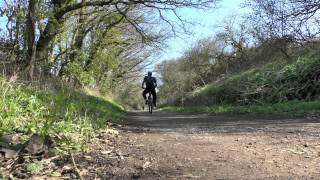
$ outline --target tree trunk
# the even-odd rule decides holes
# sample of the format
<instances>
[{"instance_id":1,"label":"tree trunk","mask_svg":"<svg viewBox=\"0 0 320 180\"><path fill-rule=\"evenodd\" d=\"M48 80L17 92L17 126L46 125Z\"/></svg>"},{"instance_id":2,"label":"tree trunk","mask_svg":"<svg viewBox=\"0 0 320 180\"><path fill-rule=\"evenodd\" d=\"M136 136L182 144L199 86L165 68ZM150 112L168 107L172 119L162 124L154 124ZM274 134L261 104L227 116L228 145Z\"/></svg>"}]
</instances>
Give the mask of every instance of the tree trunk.
<instances>
[{"instance_id":1,"label":"tree trunk","mask_svg":"<svg viewBox=\"0 0 320 180\"><path fill-rule=\"evenodd\" d=\"M50 43L56 36L58 34L64 23L64 20L61 20L63 19L52 16L50 17L49 18L48 23L45 28L43 32L40 36L38 41L36 45L37 51L36 56L38 61L45 61L48 57L49 47Z\"/></svg>"},{"instance_id":2,"label":"tree trunk","mask_svg":"<svg viewBox=\"0 0 320 180\"><path fill-rule=\"evenodd\" d=\"M71 53L69 59L69 61L66 61L62 63L59 75L60 76L64 75L65 69L70 62L74 62L77 58L78 53L83 49L83 43L84 39L88 33L86 28L84 24L86 20L85 15L82 14L85 14L85 7L80 8L79 19L77 23L77 27L74 32L74 37L72 38L74 41L75 42L71 44ZM81 3L85 3L85 0L81 0ZM81 63L80 61L79 63Z\"/></svg>"},{"instance_id":3,"label":"tree trunk","mask_svg":"<svg viewBox=\"0 0 320 180\"><path fill-rule=\"evenodd\" d=\"M37 7L36 9L37 1L39 0L29 0L28 12L27 23L26 21L27 29L27 33L26 31L27 37L27 44L28 48L27 55L27 64L30 78L32 79L33 78L34 70L36 55L36 51L35 32L36 17L36 13Z\"/></svg>"},{"instance_id":4,"label":"tree trunk","mask_svg":"<svg viewBox=\"0 0 320 180\"><path fill-rule=\"evenodd\" d=\"M13 54L16 54L16 58L18 62L21 60L20 57L20 47L19 43L20 29L21 21L20 14L19 14L21 9L20 4L21 4L20 0L16 3L18 3L16 13L17 14L16 17L16 30L14 44L14 51L15 53Z\"/></svg>"}]
</instances>

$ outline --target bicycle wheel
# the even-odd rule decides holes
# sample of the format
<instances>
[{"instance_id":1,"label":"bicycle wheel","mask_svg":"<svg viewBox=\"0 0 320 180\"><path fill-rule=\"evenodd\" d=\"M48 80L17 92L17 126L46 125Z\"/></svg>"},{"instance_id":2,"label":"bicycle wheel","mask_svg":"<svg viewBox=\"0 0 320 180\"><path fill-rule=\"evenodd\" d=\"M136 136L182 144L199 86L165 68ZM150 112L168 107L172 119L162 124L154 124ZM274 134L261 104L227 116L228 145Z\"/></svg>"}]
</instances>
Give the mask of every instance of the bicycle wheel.
<instances>
[{"instance_id":1,"label":"bicycle wheel","mask_svg":"<svg viewBox=\"0 0 320 180\"><path fill-rule=\"evenodd\" d=\"M153 106L153 100L151 94L148 98L148 102L149 112L150 113L152 114Z\"/></svg>"}]
</instances>

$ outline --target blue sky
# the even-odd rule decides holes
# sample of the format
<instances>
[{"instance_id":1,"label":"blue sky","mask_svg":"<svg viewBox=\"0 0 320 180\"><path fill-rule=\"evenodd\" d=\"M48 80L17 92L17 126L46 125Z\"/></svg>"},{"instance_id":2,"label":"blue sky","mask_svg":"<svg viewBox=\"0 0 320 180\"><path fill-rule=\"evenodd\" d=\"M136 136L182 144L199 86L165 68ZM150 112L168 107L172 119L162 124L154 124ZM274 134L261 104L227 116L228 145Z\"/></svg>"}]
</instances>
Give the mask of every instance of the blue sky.
<instances>
[{"instance_id":1,"label":"blue sky","mask_svg":"<svg viewBox=\"0 0 320 180\"><path fill-rule=\"evenodd\" d=\"M214 9L206 11L201 10L187 9L180 11L180 15L185 19L191 21L195 23L191 28L193 35L186 35L181 38L172 38L168 40L168 48L166 48L165 52L161 54L159 61L173 59L178 57L182 55L182 54L187 48L192 46L197 40L208 37L213 36L217 31L219 24L221 24L225 18L229 16L236 15L240 16L246 13L246 9L241 8L241 4L245 2L245 0L222 0L218 5L218 9Z\"/></svg>"}]
</instances>

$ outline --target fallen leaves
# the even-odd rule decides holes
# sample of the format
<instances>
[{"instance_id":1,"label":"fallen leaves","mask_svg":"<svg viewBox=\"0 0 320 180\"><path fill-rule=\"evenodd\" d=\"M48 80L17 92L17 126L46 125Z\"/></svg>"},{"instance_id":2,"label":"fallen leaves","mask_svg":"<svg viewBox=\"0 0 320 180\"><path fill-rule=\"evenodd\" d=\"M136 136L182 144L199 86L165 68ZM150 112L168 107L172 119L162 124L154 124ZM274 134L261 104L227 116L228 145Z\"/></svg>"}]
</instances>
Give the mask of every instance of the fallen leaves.
<instances>
[{"instance_id":1,"label":"fallen leaves","mask_svg":"<svg viewBox=\"0 0 320 180\"><path fill-rule=\"evenodd\" d=\"M108 155L113 152L112 150L108 150L106 151L101 151L100 153L104 155Z\"/></svg>"}]
</instances>

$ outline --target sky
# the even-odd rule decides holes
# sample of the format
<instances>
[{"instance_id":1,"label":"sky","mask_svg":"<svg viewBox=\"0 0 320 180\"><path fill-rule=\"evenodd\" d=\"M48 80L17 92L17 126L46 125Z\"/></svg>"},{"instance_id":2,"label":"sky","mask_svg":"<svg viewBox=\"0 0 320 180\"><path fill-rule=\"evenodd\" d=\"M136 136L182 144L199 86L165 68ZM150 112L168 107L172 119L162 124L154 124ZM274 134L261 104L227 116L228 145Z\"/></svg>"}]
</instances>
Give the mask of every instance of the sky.
<instances>
[{"instance_id":1,"label":"sky","mask_svg":"<svg viewBox=\"0 0 320 180\"><path fill-rule=\"evenodd\" d=\"M177 58L181 56L185 50L195 44L197 40L209 37L214 35L218 31L218 26L222 23L224 19L230 16L236 15L238 16L242 15L246 13L246 9L241 8L241 4L246 0L222 0L218 5L218 7L207 11L191 9L185 9L179 12L183 18L195 23L191 28L192 32L192 35L182 35L182 37L177 38L172 38L167 41L168 46L165 50L160 56L157 62L159 63L164 60L168 60Z\"/></svg>"}]
</instances>

